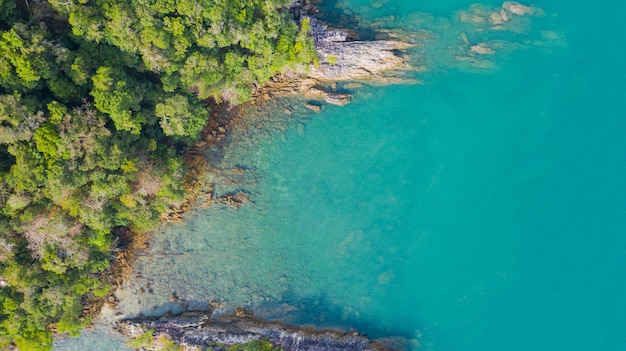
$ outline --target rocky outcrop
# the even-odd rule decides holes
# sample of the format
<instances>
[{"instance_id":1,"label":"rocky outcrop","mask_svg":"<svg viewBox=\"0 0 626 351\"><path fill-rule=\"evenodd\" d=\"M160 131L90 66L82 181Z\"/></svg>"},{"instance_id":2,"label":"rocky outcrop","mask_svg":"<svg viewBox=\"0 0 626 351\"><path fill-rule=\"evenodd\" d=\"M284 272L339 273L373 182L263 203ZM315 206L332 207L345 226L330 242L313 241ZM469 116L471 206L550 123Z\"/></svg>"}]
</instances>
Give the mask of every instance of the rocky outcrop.
<instances>
[{"instance_id":1,"label":"rocky outcrop","mask_svg":"<svg viewBox=\"0 0 626 351\"><path fill-rule=\"evenodd\" d=\"M262 87L258 88L253 95L253 99L260 102L291 95L299 95L312 100L340 106L350 103L353 96L347 91L337 91L337 82L342 83L345 90L353 82L366 83L370 85L412 84L420 83L409 72L418 71L422 68L413 67L409 62L410 53L407 51L415 45L404 41L390 32L379 32L381 36L390 39L380 39L368 41L352 40L347 31L331 29L315 18L307 17L306 13L312 10L300 2L295 3L300 7L297 13L301 20L307 18L311 27L311 33L318 58L315 63L310 65L305 72L297 72L287 71L274 77ZM320 106L315 104L309 104L308 108L316 112Z\"/></svg>"},{"instance_id":2,"label":"rocky outcrop","mask_svg":"<svg viewBox=\"0 0 626 351\"><path fill-rule=\"evenodd\" d=\"M350 41L346 32L339 30L328 30L327 26L310 17L312 37L313 36L316 50L320 58L320 65L311 67L307 77L324 82L353 81L358 80L379 79L391 74L395 76L400 72L405 72L413 69L405 57L406 50L415 46L410 43L394 40Z\"/></svg>"},{"instance_id":3,"label":"rocky outcrop","mask_svg":"<svg viewBox=\"0 0 626 351\"><path fill-rule=\"evenodd\" d=\"M318 53L323 60L319 67L313 67L308 74L309 77L323 81L343 81L375 79L379 76L391 71L408 71L411 67L402 57L396 54L399 51L405 50L413 46L411 44L395 41L379 40L375 41L333 42L322 47L318 48Z\"/></svg>"},{"instance_id":4,"label":"rocky outcrop","mask_svg":"<svg viewBox=\"0 0 626 351\"><path fill-rule=\"evenodd\" d=\"M185 347L195 347L205 351L209 346L214 350L227 350L228 346L260 340L264 340L286 351L380 351L389 350L380 343L369 340L366 336L353 332L345 332L334 330L320 330L311 328L288 326L279 322L268 322L253 317L248 313L240 313L234 315L224 316L213 318L209 312L189 312L175 316L166 316L156 319L136 319L117 322L116 330L128 337L135 338L146 332L151 332L155 335L163 336Z\"/></svg>"}]
</instances>

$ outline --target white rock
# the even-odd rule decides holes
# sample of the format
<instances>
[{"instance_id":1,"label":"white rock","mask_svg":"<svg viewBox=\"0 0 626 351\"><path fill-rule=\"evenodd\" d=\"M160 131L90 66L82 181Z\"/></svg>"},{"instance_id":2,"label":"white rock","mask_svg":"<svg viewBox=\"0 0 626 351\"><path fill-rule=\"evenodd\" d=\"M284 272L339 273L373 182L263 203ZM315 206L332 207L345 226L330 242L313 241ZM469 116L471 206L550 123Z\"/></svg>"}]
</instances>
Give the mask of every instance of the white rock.
<instances>
[{"instance_id":1,"label":"white rock","mask_svg":"<svg viewBox=\"0 0 626 351\"><path fill-rule=\"evenodd\" d=\"M534 11L531 7L523 5L519 3L507 1L502 4L502 8L507 11L513 14L522 16L527 15L532 15Z\"/></svg>"},{"instance_id":2,"label":"white rock","mask_svg":"<svg viewBox=\"0 0 626 351\"><path fill-rule=\"evenodd\" d=\"M337 64L333 65L323 64L319 67L311 67L310 71L307 73L308 77L321 81L347 81L371 78L377 74L395 70L406 70L410 68L405 59L395 53L399 51L403 51L415 45L397 41L378 40L380 41L370 41L338 42L325 45L317 48L319 54L323 56L333 56L337 57Z\"/></svg>"}]
</instances>

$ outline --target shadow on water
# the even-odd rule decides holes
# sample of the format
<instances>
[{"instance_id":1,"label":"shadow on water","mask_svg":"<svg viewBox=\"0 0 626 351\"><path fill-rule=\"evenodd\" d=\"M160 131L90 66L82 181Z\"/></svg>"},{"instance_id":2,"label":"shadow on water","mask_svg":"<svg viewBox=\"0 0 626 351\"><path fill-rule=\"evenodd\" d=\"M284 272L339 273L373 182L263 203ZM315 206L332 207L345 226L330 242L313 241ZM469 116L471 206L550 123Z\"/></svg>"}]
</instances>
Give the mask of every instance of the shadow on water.
<instances>
[{"instance_id":1,"label":"shadow on water","mask_svg":"<svg viewBox=\"0 0 626 351\"><path fill-rule=\"evenodd\" d=\"M339 0L326 0L318 4L319 13L315 13L315 17L334 27L340 28L344 30L348 30L348 38L354 40L374 40L376 36L376 30L370 26L364 25L364 23L359 16L354 14L342 6Z\"/></svg>"},{"instance_id":2,"label":"shadow on water","mask_svg":"<svg viewBox=\"0 0 626 351\"><path fill-rule=\"evenodd\" d=\"M255 317L269 322L278 321L293 326L307 328L339 330L345 332L355 331L394 350L416 350L419 346L420 335L416 335L414 330L405 329L397 327L411 325L411 323L398 323L392 328L386 328L377 324L376 318L356 318L345 313L345 307L331 302L327 297L307 298L297 298L291 295L292 299L284 299L281 303L256 306L253 312ZM198 311L203 312L212 311L213 316L228 315L235 313L233 308L222 308L218 305L209 304L202 301L181 301L163 303L151 311L134 316L127 316L131 319L136 318L158 318L164 316L175 316L187 312Z\"/></svg>"},{"instance_id":3,"label":"shadow on water","mask_svg":"<svg viewBox=\"0 0 626 351\"><path fill-rule=\"evenodd\" d=\"M260 317L267 320L279 320L289 325L310 326L348 331L355 330L373 339L387 338L392 339L405 339L407 344L417 344L419 337L416 333L414 320L410 323L396 323L391 327L387 327L381 324L375 316L356 316L352 313L346 313L346 307L332 302L329 298L324 296L304 298L298 297L291 293L286 291L281 303L260 305L255 308L255 313Z\"/></svg>"},{"instance_id":4,"label":"shadow on water","mask_svg":"<svg viewBox=\"0 0 626 351\"><path fill-rule=\"evenodd\" d=\"M361 316L356 317L353 313L346 313L346 307L332 302L328 298L323 296L317 297L299 298L292 294L286 292L287 296L277 303L267 303L255 306L253 311L255 316L269 321L278 320L290 325L309 326L342 330L355 330L374 338L397 337L412 339L416 337L414 324L402 323L395 323L393 328L386 327L380 324L374 316L370 318ZM230 306L226 308L218 302L211 302L195 300L191 301L179 299L174 293L172 297L173 301L160 304L149 310L145 310L135 315L128 315L127 318L159 317L167 314L176 315L186 312L197 311L212 311L217 315L232 314L236 306ZM412 328L401 328L410 324Z\"/></svg>"}]
</instances>

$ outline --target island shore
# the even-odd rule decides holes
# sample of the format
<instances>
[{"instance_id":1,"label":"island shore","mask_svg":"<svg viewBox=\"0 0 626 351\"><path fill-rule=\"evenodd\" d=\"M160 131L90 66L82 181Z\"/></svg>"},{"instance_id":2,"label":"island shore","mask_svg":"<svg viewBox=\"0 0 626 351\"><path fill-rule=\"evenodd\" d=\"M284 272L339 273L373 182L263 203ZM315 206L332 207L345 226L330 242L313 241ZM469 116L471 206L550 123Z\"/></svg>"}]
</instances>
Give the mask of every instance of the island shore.
<instances>
[{"instance_id":1,"label":"island shore","mask_svg":"<svg viewBox=\"0 0 626 351\"><path fill-rule=\"evenodd\" d=\"M187 198L161 215L162 222L178 222L195 209L216 205L237 207L251 203L248 193L241 191L218 194L213 183L207 180L222 176L243 175L247 170L238 168L224 170L213 166L224 148L231 142L230 136L233 131L249 129L252 122L246 117L257 111L277 108L271 103L284 98L296 97L302 100L301 106L313 112L319 111L324 103L342 106L350 102L352 97L348 90L338 92L336 83L345 83L349 87L359 88L363 83L375 85L418 83L408 73L415 70L408 61L406 50L411 48L413 44L396 40L379 40L365 41L353 40L348 31L333 29L310 15L319 11L308 1L295 1L292 10L299 21L306 20L311 22L311 32L320 61L312 64L308 70L301 72L287 71L274 77L266 85L257 87L250 102L240 105L211 102L211 116L201 135L201 139L185 151L185 165L189 170L184 186ZM311 347L306 350L318 350L320 343L327 345L333 344L333 350L385 350L379 344L373 343L362 335L334 330L317 331L313 328L291 327L275 322L270 323L247 316L245 320L233 315L229 322L219 321L210 318L211 312L194 312L178 316L164 316L160 319L141 319L118 322L117 330L128 336L133 336L132 330L142 330L139 325L155 326L157 333L165 333L173 340L188 328L176 329L174 321L197 316L214 321L202 331L207 332L216 326L246 328L263 326L261 334L250 335L250 340L266 337L274 331L282 330L293 338L306 338ZM149 248L150 233L132 233L126 228L119 228L116 234L118 244L111 265L101 276L112 286L112 291L103 298L85 301L83 315L97 319L103 308L114 311L119 300L115 292L132 273L138 251ZM284 108L284 127L292 121L291 115L295 107L287 104ZM301 349L280 344L286 350Z\"/></svg>"},{"instance_id":2,"label":"island shore","mask_svg":"<svg viewBox=\"0 0 626 351\"><path fill-rule=\"evenodd\" d=\"M394 351L391 340L383 341L373 341L355 331L346 332L335 330L324 330L307 327L288 326L280 322L268 322L254 317L242 309L237 309L233 315L213 316L211 312L189 312L174 316L168 315L158 318L143 318L120 321L116 325L115 329L122 334L132 339L143 337L151 340L165 339L187 349L205 350L210 349L214 351L229 350L231 345L242 345L254 342L263 341L285 351ZM398 345L400 340L392 340ZM146 338L146 332L150 335Z\"/></svg>"},{"instance_id":3,"label":"island shore","mask_svg":"<svg viewBox=\"0 0 626 351\"><path fill-rule=\"evenodd\" d=\"M185 201L163 214L161 218L163 222L178 222L183 220L184 216L195 209L214 205L238 207L254 203L246 191L218 192L212 180L218 177L236 178L244 175L249 171L241 168L222 169L214 165L224 149L232 142L232 132L257 128L258 121L251 121L246 117L262 109L283 110L281 123L286 126L293 121L292 114L296 108L304 108L314 113L320 111L325 104L344 105L351 102L352 96L349 88L357 88L364 84L379 85L420 83L412 74L425 68L411 64L408 51L416 45L412 42L400 40L405 36L386 31L375 34L375 40L358 40L358 36L348 30L331 29L322 22L311 16L312 4L298 1L295 10L300 20L307 19L311 24L311 30L319 60L305 72L287 71L272 78L270 82L254 91L252 101L238 106L212 103L211 119L203 131L201 140L186 151L185 158L186 165L190 171L184 187L188 195ZM262 339L288 350L380 350L391 349L370 341L366 336L353 333L287 326L277 322L268 322L246 315L213 316L211 312L186 312L179 316L168 315L158 318L139 318L119 322L117 330L128 336L135 337L147 332L163 336L182 345L196 347L205 346L208 339L212 343L237 344ZM124 278L131 272L135 250L146 248L149 236L129 236L129 241L121 240L122 245L107 276L114 288L121 285ZM504 3L500 20L509 13L524 15L515 3ZM489 55L486 44L478 43L470 47L470 55ZM107 304L113 308L118 299L112 292L100 305ZM298 97L299 105L275 103L280 99ZM294 339L310 339L310 348L303 348L302 344L292 345ZM468 21L478 21L473 15L461 18ZM275 341L271 338L277 333L284 333ZM460 37L466 45L471 45L466 37ZM90 308L89 314L97 313L98 308Z\"/></svg>"}]
</instances>

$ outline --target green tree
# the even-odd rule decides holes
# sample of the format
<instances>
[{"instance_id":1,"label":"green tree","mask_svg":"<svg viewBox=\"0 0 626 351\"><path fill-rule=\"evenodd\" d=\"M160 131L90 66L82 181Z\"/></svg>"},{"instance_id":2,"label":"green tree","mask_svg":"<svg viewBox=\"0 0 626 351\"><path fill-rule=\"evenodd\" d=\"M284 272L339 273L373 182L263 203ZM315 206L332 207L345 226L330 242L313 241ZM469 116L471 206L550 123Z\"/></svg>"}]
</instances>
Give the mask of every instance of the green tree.
<instances>
[{"instance_id":1,"label":"green tree","mask_svg":"<svg viewBox=\"0 0 626 351\"><path fill-rule=\"evenodd\" d=\"M287 10L290 0L239 0L235 1L181 0L41 1L27 3L0 0L0 284L0 349L18 345L20 350L49 350L52 345L52 331L76 335L89 320L82 315L81 301L106 294L109 287L97 277L108 265L114 243L113 227L125 226L135 231L149 231L159 224L161 214L184 197L182 186L186 171L179 149L196 140L209 117L205 99L238 103L249 100L253 89L284 69L302 69L314 56L306 20L299 27L290 18Z\"/></svg>"},{"instance_id":2,"label":"green tree","mask_svg":"<svg viewBox=\"0 0 626 351\"><path fill-rule=\"evenodd\" d=\"M207 108L199 103L190 102L188 96L179 95L175 95L165 99L164 102L156 105L156 116L160 118L160 124L165 134L169 136L189 136L195 139L198 137L208 118L208 113Z\"/></svg>"},{"instance_id":3,"label":"green tree","mask_svg":"<svg viewBox=\"0 0 626 351\"><path fill-rule=\"evenodd\" d=\"M145 116L137 112L140 108L140 104L143 99L143 91L134 81L125 77L119 67L115 69L111 67L100 67L92 78L93 82L93 90L90 92L94 99L94 105L98 110L108 114L115 124L116 128L123 131L129 131L134 134L139 134L142 126L146 121Z\"/></svg>"},{"instance_id":4,"label":"green tree","mask_svg":"<svg viewBox=\"0 0 626 351\"><path fill-rule=\"evenodd\" d=\"M28 140L32 137L34 132L41 124L44 120L42 112L34 112L33 108L21 103L21 94L13 95L0 95L0 144L12 144L18 141Z\"/></svg>"}]
</instances>

